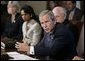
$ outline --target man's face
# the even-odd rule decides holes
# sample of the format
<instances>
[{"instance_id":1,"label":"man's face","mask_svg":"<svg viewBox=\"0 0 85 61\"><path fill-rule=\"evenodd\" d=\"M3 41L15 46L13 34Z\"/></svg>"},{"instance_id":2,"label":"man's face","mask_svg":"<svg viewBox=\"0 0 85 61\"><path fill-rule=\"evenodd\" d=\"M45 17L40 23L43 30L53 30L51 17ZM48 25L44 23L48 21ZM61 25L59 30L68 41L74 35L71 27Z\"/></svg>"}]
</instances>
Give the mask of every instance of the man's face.
<instances>
[{"instance_id":1,"label":"man's face","mask_svg":"<svg viewBox=\"0 0 85 61\"><path fill-rule=\"evenodd\" d=\"M54 25L52 20L47 16L49 15L45 15L41 17L40 20L41 26L43 27L44 31L48 33L49 31L50 33L53 28L53 24Z\"/></svg>"},{"instance_id":2,"label":"man's face","mask_svg":"<svg viewBox=\"0 0 85 61\"><path fill-rule=\"evenodd\" d=\"M30 17L31 18L29 14L24 12L24 10L21 10L21 15L23 20L25 21L29 21Z\"/></svg>"},{"instance_id":3,"label":"man's face","mask_svg":"<svg viewBox=\"0 0 85 61\"><path fill-rule=\"evenodd\" d=\"M59 12L60 11L56 11L54 14L55 18L56 18L56 22L63 23L64 21L65 14L64 16L64 14Z\"/></svg>"},{"instance_id":4,"label":"man's face","mask_svg":"<svg viewBox=\"0 0 85 61\"><path fill-rule=\"evenodd\" d=\"M65 6L68 11L69 9L69 11L73 9L74 5L72 2L73 1L66 1L66 2Z\"/></svg>"}]
</instances>

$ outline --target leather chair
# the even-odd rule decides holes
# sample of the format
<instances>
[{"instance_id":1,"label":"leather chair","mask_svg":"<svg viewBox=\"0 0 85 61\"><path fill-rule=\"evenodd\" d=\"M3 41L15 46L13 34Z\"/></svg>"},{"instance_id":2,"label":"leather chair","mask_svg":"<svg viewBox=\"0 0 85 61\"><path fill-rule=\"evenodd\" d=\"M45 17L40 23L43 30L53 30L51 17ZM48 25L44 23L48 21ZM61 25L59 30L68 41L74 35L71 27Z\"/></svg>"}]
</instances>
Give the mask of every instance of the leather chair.
<instances>
[{"instance_id":1,"label":"leather chair","mask_svg":"<svg viewBox=\"0 0 85 61\"><path fill-rule=\"evenodd\" d=\"M77 44L76 51L77 49L78 56L76 56L71 60L84 60L84 24L83 24L80 34L78 43Z\"/></svg>"},{"instance_id":2,"label":"leather chair","mask_svg":"<svg viewBox=\"0 0 85 61\"><path fill-rule=\"evenodd\" d=\"M83 57L84 53L84 24L83 24L80 34L79 40L76 48L78 55L78 56Z\"/></svg>"}]
</instances>

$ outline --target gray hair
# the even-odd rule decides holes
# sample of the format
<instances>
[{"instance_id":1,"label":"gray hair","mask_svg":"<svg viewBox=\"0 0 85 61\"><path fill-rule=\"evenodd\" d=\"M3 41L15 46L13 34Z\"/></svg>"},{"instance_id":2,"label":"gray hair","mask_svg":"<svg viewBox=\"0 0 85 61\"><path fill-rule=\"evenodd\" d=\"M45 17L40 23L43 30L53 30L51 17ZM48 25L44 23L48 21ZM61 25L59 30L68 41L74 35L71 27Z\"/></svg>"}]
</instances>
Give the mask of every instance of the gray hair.
<instances>
[{"instance_id":1,"label":"gray hair","mask_svg":"<svg viewBox=\"0 0 85 61\"><path fill-rule=\"evenodd\" d=\"M8 5L12 5L11 4L15 6L17 9L18 12L20 8L19 2L17 1L10 1L9 0Z\"/></svg>"},{"instance_id":2,"label":"gray hair","mask_svg":"<svg viewBox=\"0 0 85 61\"><path fill-rule=\"evenodd\" d=\"M59 12L64 14L64 21L66 18L66 9L63 7L55 7L52 11L55 15L55 13L58 9Z\"/></svg>"},{"instance_id":3,"label":"gray hair","mask_svg":"<svg viewBox=\"0 0 85 61\"><path fill-rule=\"evenodd\" d=\"M55 19L55 17L52 11L48 10L45 10L41 12L39 16L39 21L41 17L45 15L48 15L49 16L49 20L50 18L53 22Z\"/></svg>"}]
</instances>

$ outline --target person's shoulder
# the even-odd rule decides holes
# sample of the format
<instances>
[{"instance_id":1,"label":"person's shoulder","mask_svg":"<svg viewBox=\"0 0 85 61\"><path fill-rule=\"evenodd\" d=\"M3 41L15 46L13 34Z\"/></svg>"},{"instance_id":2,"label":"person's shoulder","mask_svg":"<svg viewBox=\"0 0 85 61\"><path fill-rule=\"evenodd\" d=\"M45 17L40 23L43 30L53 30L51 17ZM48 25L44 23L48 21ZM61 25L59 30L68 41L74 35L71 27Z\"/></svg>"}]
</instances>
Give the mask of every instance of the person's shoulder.
<instances>
[{"instance_id":1,"label":"person's shoulder","mask_svg":"<svg viewBox=\"0 0 85 61\"><path fill-rule=\"evenodd\" d=\"M66 26L62 23L56 23L56 27L59 28L64 28Z\"/></svg>"},{"instance_id":2,"label":"person's shoulder","mask_svg":"<svg viewBox=\"0 0 85 61\"><path fill-rule=\"evenodd\" d=\"M82 13L82 10L76 7L75 10L77 12Z\"/></svg>"},{"instance_id":3,"label":"person's shoulder","mask_svg":"<svg viewBox=\"0 0 85 61\"><path fill-rule=\"evenodd\" d=\"M39 25L37 21L35 19L31 19L31 21L30 22L34 25L35 24Z\"/></svg>"},{"instance_id":4,"label":"person's shoulder","mask_svg":"<svg viewBox=\"0 0 85 61\"><path fill-rule=\"evenodd\" d=\"M23 25L26 25L26 22L24 22Z\"/></svg>"},{"instance_id":5,"label":"person's shoulder","mask_svg":"<svg viewBox=\"0 0 85 61\"><path fill-rule=\"evenodd\" d=\"M76 7L75 9L77 10L81 10L80 9Z\"/></svg>"},{"instance_id":6,"label":"person's shoulder","mask_svg":"<svg viewBox=\"0 0 85 61\"><path fill-rule=\"evenodd\" d=\"M33 27L36 28L41 28L40 24L38 22L37 23L35 19L32 19L31 22Z\"/></svg>"},{"instance_id":7,"label":"person's shoulder","mask_svg":"<svg viewBox=\"0 0 85 61\"><path fill-rule=\"evenodd\" d=\"M56 29L55 27L56 31L61 32L65 32L69 31L68 27L62 23L57 23L56 25Z\"/></svg>"}]
</instances>

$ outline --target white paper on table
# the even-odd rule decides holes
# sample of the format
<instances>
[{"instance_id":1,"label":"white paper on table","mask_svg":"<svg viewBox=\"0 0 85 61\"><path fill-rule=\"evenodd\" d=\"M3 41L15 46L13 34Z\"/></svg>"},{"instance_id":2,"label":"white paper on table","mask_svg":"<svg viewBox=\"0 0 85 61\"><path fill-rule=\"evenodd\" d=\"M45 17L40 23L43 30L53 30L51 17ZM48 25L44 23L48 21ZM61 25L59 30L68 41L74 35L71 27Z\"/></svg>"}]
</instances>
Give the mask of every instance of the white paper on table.
<instances>
[{"instance_id":1,"label":"white paper on table","mask_svg":"<svg viewBox=\"0 0 85 61\"><path fill-rule=\"evenodd\" d=\"M21 54L17 52L7 52L8 55L14 59L8 59L11 60L37 60L37 59L30 57L24 54Z\"/></svg>"}]
</instances>

